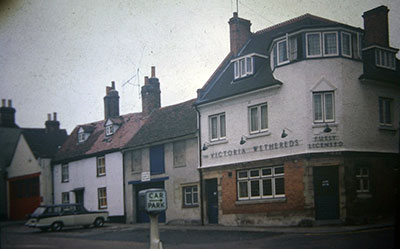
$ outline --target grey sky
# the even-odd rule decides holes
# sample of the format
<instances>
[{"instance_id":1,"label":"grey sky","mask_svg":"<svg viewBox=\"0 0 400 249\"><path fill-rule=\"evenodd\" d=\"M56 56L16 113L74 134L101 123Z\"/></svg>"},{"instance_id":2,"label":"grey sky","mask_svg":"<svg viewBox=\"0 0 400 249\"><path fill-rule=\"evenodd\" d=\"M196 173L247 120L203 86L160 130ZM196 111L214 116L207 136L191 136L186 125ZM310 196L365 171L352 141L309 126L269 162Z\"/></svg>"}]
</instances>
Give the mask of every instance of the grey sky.
<instances>
[{"instance_id":1,"label":"grey sky","mask_svg":"<svg viewBox=\"0 0 400 249\"><path fill-rule=\"evenodd\" d=\"M235 9L236 0L170 0L166 1L146 0L122 1L89 0L81 1L53 0L11 1L0 0L0 99L12 99L16 111L16 123L22 127L43 127L48 113L57 112L62 128L66 128L69 134L76 125L104 119L103 100L106 86L115 80L120 96L120 114L142 111L137 78L135 76L128 84L122 85L139 71L139 84L143 85L143 77L150 74L150 66L156 66L156 75L160 79L162 106L174 104L196 97L196 90L202 87L229 51L229 32L228 21ZM362 12L385 4L389 9L390 41L392 47L400 48L400 0L355 0L351 1L335 0L292 0L269 1L265 0L240 0L239 5L239 16L251 21L253 32L303 14L309 13L357 27L363 27Z\"/></svg>"}]
</instances>

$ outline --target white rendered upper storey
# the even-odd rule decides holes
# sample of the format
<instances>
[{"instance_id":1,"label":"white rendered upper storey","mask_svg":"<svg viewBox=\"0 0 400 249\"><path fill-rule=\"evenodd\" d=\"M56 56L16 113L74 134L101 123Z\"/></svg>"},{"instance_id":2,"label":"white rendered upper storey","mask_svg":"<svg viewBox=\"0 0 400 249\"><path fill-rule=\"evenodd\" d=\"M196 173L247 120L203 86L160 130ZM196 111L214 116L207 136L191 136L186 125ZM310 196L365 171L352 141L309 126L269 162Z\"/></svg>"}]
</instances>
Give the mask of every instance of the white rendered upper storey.
<instances>
[{"instance_id":1,"label":"white rendered upper storey","mask_svg":"<svg viewBox=\"0 0 400 249\"><path fill-rule=\"evenodd\" d=\"M202 167L207 167L309 153L344 151L398 153L398 129L400 104L400 89L398 61L395 57L396 49L391 48L385 39L374 40L370 34L378 27L370 24L372 19L380 24L388 9L383 6L364 13L364 18L367 23L364 30L307 14L250 35L239 51L232 51L201 90L196 104L199 111L202 149ZM229 23L239 23L238 30L250 28L249 21L234 16ZM231 28L231 43L238 40ZM384 28L380 27L385 38Z\"/></svg>"}]
</instances>

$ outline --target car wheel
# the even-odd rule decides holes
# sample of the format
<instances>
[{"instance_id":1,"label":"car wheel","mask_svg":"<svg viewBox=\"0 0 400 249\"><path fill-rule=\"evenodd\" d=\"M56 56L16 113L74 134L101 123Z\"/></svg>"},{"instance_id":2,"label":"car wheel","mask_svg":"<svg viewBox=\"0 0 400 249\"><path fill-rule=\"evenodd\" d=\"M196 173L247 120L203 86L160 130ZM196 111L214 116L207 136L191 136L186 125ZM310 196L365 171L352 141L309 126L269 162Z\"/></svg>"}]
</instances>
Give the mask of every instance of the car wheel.
<instances>
[{"instance_id":1,"label":"car wheel","mask_svg":"<svg viewBox=\"0 0 400 249\"><path fill-rule=\"evenodd\" d=\"M104 219L102 218L97 218L94 223L95 226L98 227L102 227L104 224Z\"/></svg>"},{"instance_id":2,"label":"car wheel","mask_svg":"<svg viewBox=\"0 0 400 249\"><path fill-rule=\"evenodd\" d=\"M57 232L61 230L63 226L64 225L60 222L56 222L52 224L51 229L53 231Z\"/></svg>"}]
</instances>

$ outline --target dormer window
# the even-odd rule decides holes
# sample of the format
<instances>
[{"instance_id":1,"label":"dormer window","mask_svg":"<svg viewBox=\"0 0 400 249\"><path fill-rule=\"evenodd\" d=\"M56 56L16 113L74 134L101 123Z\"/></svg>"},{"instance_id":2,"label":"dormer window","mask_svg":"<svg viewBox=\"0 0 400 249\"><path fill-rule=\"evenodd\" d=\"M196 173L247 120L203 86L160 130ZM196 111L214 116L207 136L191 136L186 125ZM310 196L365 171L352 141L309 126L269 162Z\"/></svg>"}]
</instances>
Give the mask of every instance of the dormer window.
<instances>
[{"instance_id":1,"label":"dormer window","mask_svg":"<svg viewBox=\"0 0 400 249\"><path fill-rule=\"evenodd\" d=\"M106 136L109 136L113 134L114 133L113 129L113 125L110 125L106 126Z\"/></svg>"},{"instance_id":2,"label":"dormer window","mask_svg":"<svg viewBox=\"0 0 400 249\"><path fill-rule=\"evenodd\" d=\"M375 49L375 62L376 66L380 67L394 70L396 69L396 65L394 53L392 52L381 49Z\"/></svg>"},{"instance_id":3,"label":"dormer window","mask_svg":"<svg viewBox=\"0 0 400 249\"><path fill-rule=\"evenodd\" d=\"M78 143L82 143L86 141L95 128L94 126L90 125L83 125L85 126L81 126L78 131Z\"/></svg>"},{"instance_id":4,"label":"dormer window","mask_svg":"<svg viewBox=\"0 0 400 249\"><path fill-rule=\"evenodd\" d=\"M79 134L78 132L78 142L81 143L85 141L85 136L84 132L80 132Z\"/></svg>"},{"instance_id":5,"label":"dormer window","mask_svg":"<svg viewBox=\"0 0 400 249\"><path fill-rule=\"evenodd\" d=\"M112 136L117 131L121 124L122 120L118 118L109 118L111 119L107 119L104 125L105 127L105 135L108 136Z\"/></svg>"},{"instance_id":6,"label":"dormer window","mask_svg":"<svg viewBox=\"0 0 400 249\"><path fill-rule=\"evenodd\" d=\"M238 59L234 61L234 79L238 79L253 74L253 57L249 56L245 57L243 57Z\"/></svg>"}]
</instances>

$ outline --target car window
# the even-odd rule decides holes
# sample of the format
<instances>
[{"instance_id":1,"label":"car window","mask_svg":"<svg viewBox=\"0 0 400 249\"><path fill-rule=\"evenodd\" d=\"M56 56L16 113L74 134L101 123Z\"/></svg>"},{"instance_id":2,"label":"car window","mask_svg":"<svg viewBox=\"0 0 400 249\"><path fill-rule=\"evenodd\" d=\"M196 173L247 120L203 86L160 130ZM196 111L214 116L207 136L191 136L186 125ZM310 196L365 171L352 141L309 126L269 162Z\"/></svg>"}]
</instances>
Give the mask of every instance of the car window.
<instances>
[{"instance_id":1,"label":"car window","mask_svg":"<svg viewBox=\"0 0 400 249\"><path fill-rule=\"evenodd\" d=\"M75 206L67 206L63 207L63 214L65 215L69 214L73 214L75 211Z\"/></svg>"}]
</instances>

